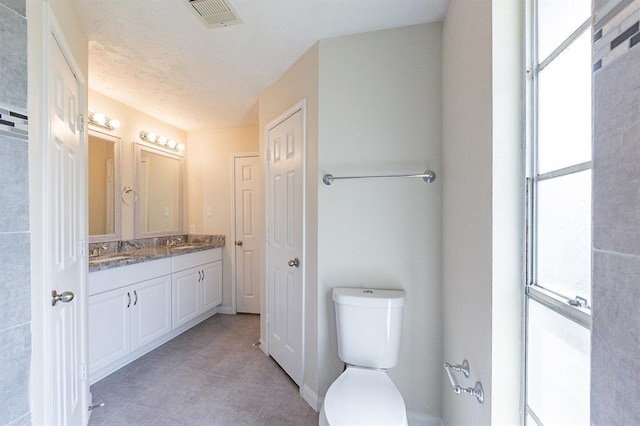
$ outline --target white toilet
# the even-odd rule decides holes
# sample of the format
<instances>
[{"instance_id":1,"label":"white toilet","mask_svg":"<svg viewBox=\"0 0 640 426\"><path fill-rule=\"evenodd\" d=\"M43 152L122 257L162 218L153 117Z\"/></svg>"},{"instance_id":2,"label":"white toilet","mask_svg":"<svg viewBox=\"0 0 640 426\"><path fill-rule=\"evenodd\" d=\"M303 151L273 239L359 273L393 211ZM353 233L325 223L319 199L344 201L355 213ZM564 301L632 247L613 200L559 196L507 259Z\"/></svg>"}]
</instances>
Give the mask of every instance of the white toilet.
<instances>
[{"instance_id":1,"label":"white toilet","mask_svg":"<svg viewBox=\"0 0 640 426\"><path fill-rule=\"evenodd\" d=\"M319 425L341 426L364 425L407 426L405 405L402 396L386 373L386 369L394 367L398 363L402 321L402 315L405 298L405 291L391 290L377 290L357 288L333 288L333 299L335 303L339 358L347 364L347 368L332 384L326 394L319 418Z\"/></svg>"}]
</instances>

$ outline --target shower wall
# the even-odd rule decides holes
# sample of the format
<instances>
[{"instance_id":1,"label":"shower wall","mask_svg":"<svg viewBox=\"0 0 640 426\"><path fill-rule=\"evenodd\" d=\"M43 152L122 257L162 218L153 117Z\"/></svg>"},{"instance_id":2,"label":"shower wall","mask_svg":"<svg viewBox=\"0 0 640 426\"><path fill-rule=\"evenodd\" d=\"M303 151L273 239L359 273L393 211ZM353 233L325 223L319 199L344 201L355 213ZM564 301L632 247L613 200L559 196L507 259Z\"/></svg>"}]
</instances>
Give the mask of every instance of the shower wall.
<instances>
[{"instance_id":1,"label":"shower wall","mask_svg":"<svg viewBox=\"0 0 640 426\"><path fill-rule=\"evenodd\" d=\"M27 133L27 25L25 0L0 0L0 89L0 183L0 215L3 219L0 223L0 292L6 302L0 310L0 399L0 424L32 424L29 401L29 386L31 351L30 253L28 150Z\"/></svg>"},{"instance_id":2,"label":"shower wall","mask_svg":"<svg viewBox=\"0 0 640 426\"><path fill-rule=\"evenodd\" d=\"M595 0L594 55L594 99L593 206L593 281L592 286L593 308L591 374L591 421L593 425L626 424L640 424L640 406L636 400L640 390L639 373L640 325L640 216L637 209L640 204L640 83L638 76L640 65L640 0Z\"/></svg>"}]
</instances>

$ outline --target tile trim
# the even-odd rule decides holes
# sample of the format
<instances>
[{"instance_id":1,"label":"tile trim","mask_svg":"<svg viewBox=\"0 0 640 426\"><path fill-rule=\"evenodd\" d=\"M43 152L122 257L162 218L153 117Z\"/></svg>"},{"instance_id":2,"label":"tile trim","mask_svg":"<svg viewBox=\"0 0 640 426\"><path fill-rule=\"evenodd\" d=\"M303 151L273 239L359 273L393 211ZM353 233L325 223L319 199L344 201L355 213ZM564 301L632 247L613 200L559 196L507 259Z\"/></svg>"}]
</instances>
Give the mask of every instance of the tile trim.
<instances>
[{"instance_id":1,"label":"tile trim","mask_svg":"<svg viewBox=\"0 0 640 426\"><path fill-rule=\"evenodd\" d=\"M28 141L28 115L25 109L0 103L0 135L6 136L12 138Z\"/></svg>"}]
</instances>

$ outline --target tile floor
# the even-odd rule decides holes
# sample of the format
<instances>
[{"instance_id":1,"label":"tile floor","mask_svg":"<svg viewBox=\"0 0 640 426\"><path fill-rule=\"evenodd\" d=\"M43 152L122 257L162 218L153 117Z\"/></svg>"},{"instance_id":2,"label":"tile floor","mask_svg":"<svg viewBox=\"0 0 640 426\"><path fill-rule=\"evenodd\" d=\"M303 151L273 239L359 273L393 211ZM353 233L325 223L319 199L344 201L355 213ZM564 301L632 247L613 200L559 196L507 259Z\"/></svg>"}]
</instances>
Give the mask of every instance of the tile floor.
<instances>
[{"instance_id":1,"label":"tile floor","mask_svg":"<svg viewBox=\"0 0 640 426\"><path fill-rule=\"evenodd\" d=\"M259 315L225 315L217 314L91 386L94 404L104 402L106 406L94 409L89 425L226 425L318 425L318 415L299 395L298 388L276 363L253 344L259 340Z\"/></svg>"}]
</instances>

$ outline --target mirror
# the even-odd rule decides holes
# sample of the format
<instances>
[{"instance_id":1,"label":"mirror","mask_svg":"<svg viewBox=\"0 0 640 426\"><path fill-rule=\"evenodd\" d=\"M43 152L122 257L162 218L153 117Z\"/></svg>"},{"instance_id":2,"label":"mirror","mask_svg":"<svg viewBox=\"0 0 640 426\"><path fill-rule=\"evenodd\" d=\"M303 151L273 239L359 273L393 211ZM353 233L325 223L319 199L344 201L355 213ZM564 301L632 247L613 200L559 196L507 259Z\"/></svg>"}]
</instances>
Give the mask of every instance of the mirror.
<instances>
[{"instance_id":1,"label":"mirror","mask_svg":"<svg viewBox=\"0 0 640 426\"><path fill-rule=\"evenodd\" d=\"M117 188L119 188L119 161L120 139L104 133L90 129L88 133L88 183L89 219L89 242L98 242L112 241L120 239L120 203L117 202L118 198Z\"/></svg>"},{"instance_id":2,"label":"mirror","mask_svg":"<svg viewBox=\"0 0 640 426\"><path fill-rule=\"evenodd\" d=\"M182 193L181 189L182 167L182 157L138 143L135 145L137 198L135 212L135 232L136 238L182 234Z\"/></svg>"}]
</instances>

